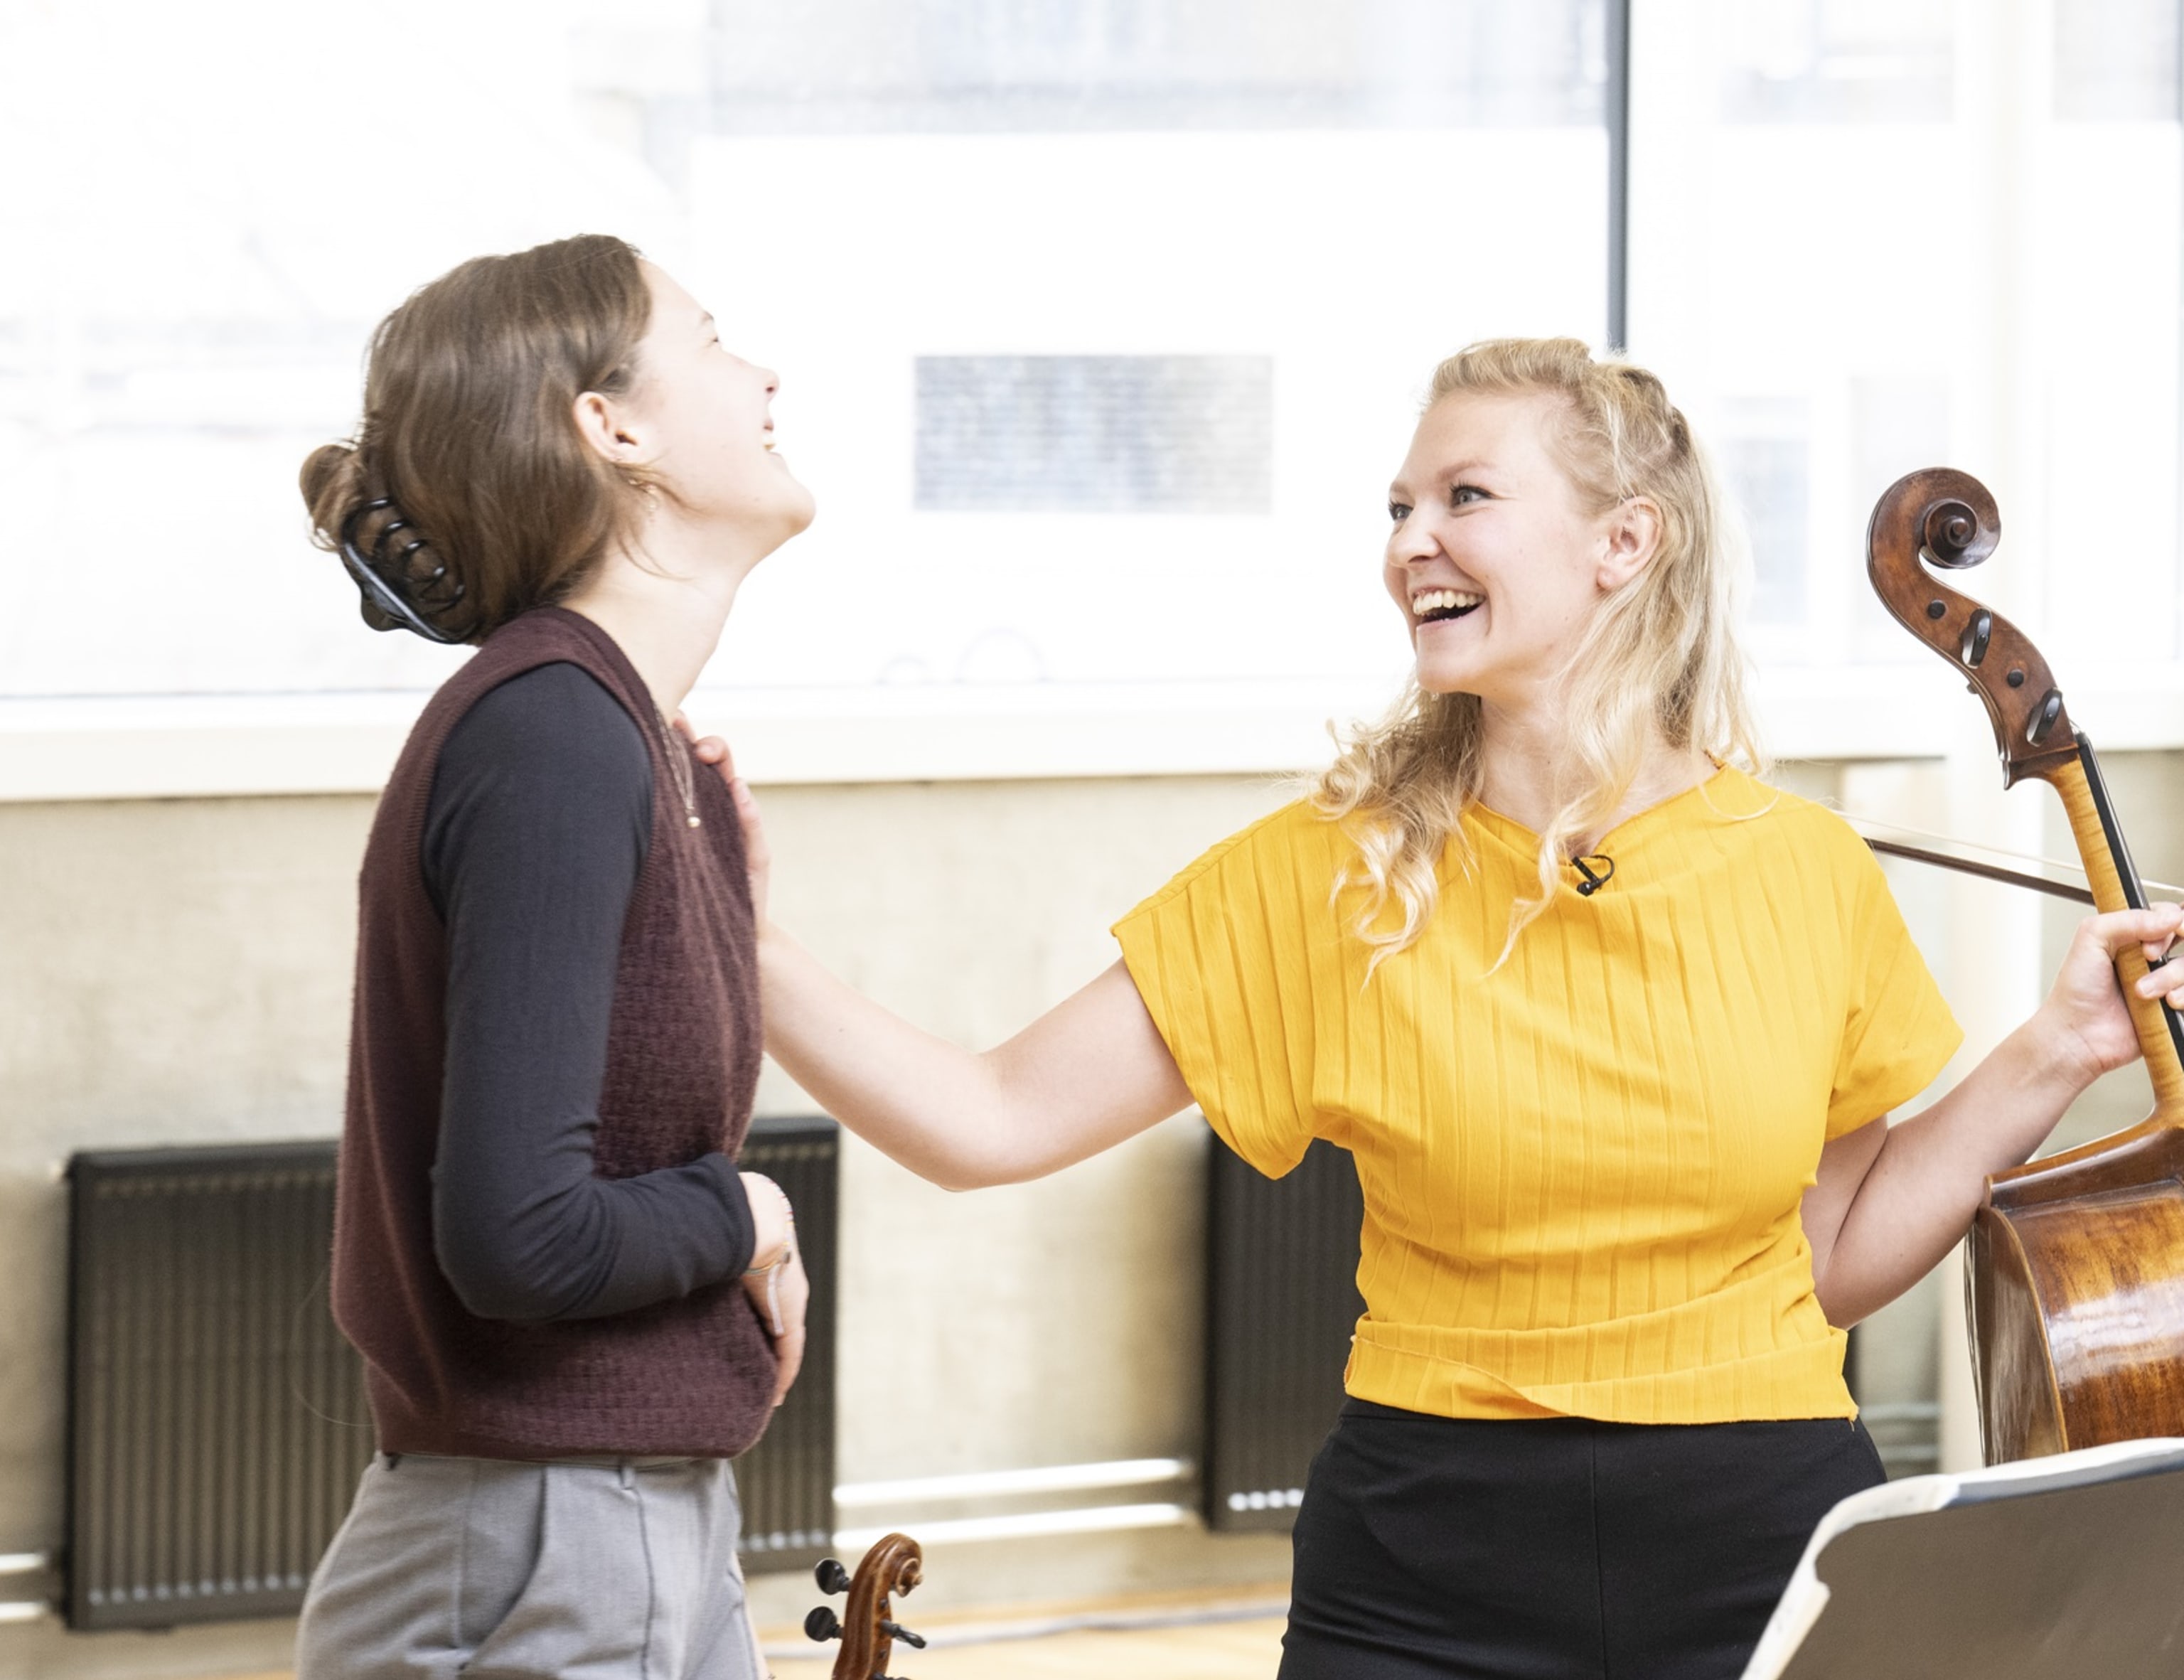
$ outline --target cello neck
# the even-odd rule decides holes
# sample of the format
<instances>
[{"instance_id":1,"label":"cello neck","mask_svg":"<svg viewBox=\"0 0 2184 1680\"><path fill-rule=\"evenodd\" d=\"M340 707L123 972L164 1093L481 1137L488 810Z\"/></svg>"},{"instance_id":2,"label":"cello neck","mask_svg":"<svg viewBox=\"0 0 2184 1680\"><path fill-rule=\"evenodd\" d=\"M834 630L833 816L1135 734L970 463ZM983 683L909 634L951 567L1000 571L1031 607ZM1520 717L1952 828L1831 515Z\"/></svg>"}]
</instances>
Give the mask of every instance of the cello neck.
<instances>
[{"instance_id":1,"label":"cello neck","mask_svg":"<svg viewBox=\"0 0 2184 1680\"><path fill-rule=\"evenodd\" d=\"M2146 900L2090 743L2079 733L2076 753L2061 763L2044 767L2036 773L2055 788L2064 808L2098 913L2145 907ZM2184 1123L2184 1022L2162 1002L2139 996L2134 983L2150 970L2141 947L2133 943L2115 961L2122 992L2155 1091L2155 1119Z\"/></svg>"}]
</instances>

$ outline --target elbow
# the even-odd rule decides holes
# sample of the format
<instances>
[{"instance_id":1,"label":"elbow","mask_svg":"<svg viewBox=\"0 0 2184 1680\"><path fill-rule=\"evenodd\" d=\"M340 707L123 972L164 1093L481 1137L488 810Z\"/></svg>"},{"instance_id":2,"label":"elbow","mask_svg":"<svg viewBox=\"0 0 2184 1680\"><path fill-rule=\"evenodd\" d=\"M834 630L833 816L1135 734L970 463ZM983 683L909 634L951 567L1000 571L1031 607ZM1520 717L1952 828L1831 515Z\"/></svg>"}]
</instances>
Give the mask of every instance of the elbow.
<instances>
[{"instance_id":1,"label":"elbow","mask_svg":"<svg viewBox=\"0 0 2184 1680\"><path fill-rule=\"evenodd\" d=\"M564 1280L549 1276L521 1264L519 1256L510 1248L471 1235L456 1236L443 1231L436 1236L436 1259L459 1303L467 1313L479 1319L526 1325L545 1324L570 1315L579 1304Z\"/></svg>"},{"instance_id":2,"label":"elbow","mask_svg":"<svg viewBox=\"0 0 2184 1680\"><path fill-rule=\"evenodd\" d=\"M955 1193L1027 1183L1049 1175L1065 1163L1051 1163L1012 1158L961 1158L926 1164L914 1169L939 1188Z\"/></svg>"},{"instance_id":3,"label":"elbow","mask_svg":"<svg viewBox=\"0 0 2184 1680\"><path fill-rule=\"evenodd\" d=\"M441 1267L463 1309L476 1318L520 1324L543 1324L562 1316L559 1303L525 1281L497 1269L463 1264L450 1266L443 1258Z\"/></svg>"},{"instance_id":4,"label":"elbow","mask_svg":"<svg viewBox=\"0 0 2184 1680\"><path fill-rule=\"evenodd\" d=\"M1830 1326L1847 1332L1875 1309L1874 1303L1858 1298L1857 1292L1842 1284L1825 1277L1815 1281L1814 1295Z\"/></svg>"},{"instance_id":5,"label":"elbow","mask_svg":"<svg viewBox=\"0 0 2184 1680\"><path fill-rule=\"evenodd\" d=\"M914 1169L939 1188L956 1193L1031 1182L1050 1175L1069 1162L1045 1158L1021 1148L990 1147L976 1150L956 1150L916 1165Z\"/></svg>"},{"instance_id":6,"label":"elbow","mask_svg":"<svg viewBox=\"0 0 2184 1680\"><path fill-rule=\"evenodd\" d=\"M1045 1175L1054 1168L1025 1158L1020 1151L987 1141L975 1143L953 1139L934 1141L923 1147L894 1154L897 1162L939 1189L956 1193L1025 1182Z\"/></svg>"},{"instance_id":7,"label":"elbow","mask_svg":"<svg viewBox=\"0 0 2184 1680\"><path fill-rule=\"evenodd\" d=\"M964 1162L942 1163L936 1169L921 1175L941 1190L957 1194L1022 1181L1034 1175L1012 1175L985 1164Z\"/></svg>"},{"instance_id":8,"label":"elbow","mask_svg":"<svg viewBox=\"0 0 2184 1680\"><path fill-rule=\"evenodd\" d=\"M459 1304L473 1317L529 1326L584 1316L612 1273L616 1244L612 1223L605 1216L604 1182L587 1176L548 1194L522 1199L499 1192L476 1175L436 1175L432 1223L434 1256Z\"/></svg>"}]
</instances>

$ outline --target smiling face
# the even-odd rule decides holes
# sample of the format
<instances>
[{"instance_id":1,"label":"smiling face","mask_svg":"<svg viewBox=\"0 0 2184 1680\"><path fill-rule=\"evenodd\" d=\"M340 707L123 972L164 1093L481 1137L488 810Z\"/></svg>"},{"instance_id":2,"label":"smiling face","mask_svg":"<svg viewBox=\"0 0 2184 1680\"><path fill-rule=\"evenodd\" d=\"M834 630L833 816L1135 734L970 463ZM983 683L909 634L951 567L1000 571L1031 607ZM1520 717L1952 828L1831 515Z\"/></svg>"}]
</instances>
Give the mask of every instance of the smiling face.
<instances>
[{"instance_id":1,"label":"smiling face","mask_svg":"<svg viewBox=\"0 0 2184 1680\"><path fill-rule=\"evenodd\" d=\"M1527 709L1551 694L1606 593L1631 578L1652 553L1646 519L1631 519L1632 502L1602 515L1589 510L1548 443L1558 399L1542 394L1492 395L1462 393L1442 399L1424 415L1390 494L1392 526L1383 567L1385 583L1411 633L1420 687L1432 694L1475 694L1490 706Z\"/></svg>"},{"instance_id":2,"label":"smiling face","mask_svg":"<svg viewBox=\"0 0 2184 1680\"><path fill-rule=\"evenodd\" d=\"M790 472L785 460L775 451L771 400L780 382L774 372L746 361L724 347L712 316L666 272L648 263L644 271L652 300L651 318L635 358L636 377L616 420L614 435L630 447L627 458L666 482L688 516L704 522L729 524L771 549L807 527L815 511L811 494Z\"/></svg>"}]
</instances>

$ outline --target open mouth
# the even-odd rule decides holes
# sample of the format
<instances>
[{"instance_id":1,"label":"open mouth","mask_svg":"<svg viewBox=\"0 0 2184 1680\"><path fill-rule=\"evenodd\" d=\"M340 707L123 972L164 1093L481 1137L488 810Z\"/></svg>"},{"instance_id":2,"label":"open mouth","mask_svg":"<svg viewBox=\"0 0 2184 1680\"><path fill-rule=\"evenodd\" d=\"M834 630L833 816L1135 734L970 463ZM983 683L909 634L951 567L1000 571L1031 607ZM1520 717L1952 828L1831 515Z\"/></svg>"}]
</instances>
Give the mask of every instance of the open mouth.
<instances>
[{"instance_id":1,"label":"open mouth","mask_svg":"<svg viewBox=\"0 0 2184 1680\"><path fill-rule=\"evenodd\" d=\"M1424 592L1414 597L1411 604L1414 619L1420 623L1445 622L1467 616L1482 604L1483 596L1451 589Z\"/></svg>"}]
</instances>

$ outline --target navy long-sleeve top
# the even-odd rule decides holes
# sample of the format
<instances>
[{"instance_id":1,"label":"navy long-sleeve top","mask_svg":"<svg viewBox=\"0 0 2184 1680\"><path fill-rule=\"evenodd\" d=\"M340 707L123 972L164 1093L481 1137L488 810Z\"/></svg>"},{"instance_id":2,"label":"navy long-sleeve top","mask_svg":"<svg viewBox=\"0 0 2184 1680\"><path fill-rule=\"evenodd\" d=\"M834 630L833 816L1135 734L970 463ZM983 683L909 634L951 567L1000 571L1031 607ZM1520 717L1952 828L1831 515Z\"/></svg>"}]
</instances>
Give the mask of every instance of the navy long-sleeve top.
<instances>
[{"instance_id":1,"label":"navy long-sleeve top","mask_svg":"<svg viewBox=\"0 0 2184 1680\"><path fill-rule=\"evenodd\" d=\"M735 1165L722 1153L630 1178L598 1176L593 1154L624 918L651 840L652 770L644 740L630 714L582 668L560 662L536 667L491 689L466 712L442 745L421 848L424 885L447 926L448 962L443 1108L432 1190L437 1258L465 1308L482 1317L532 1322L605 1316L681 1296L744 1271L754 1253L754 1220Z\"/></svg>"}]
</instances>

